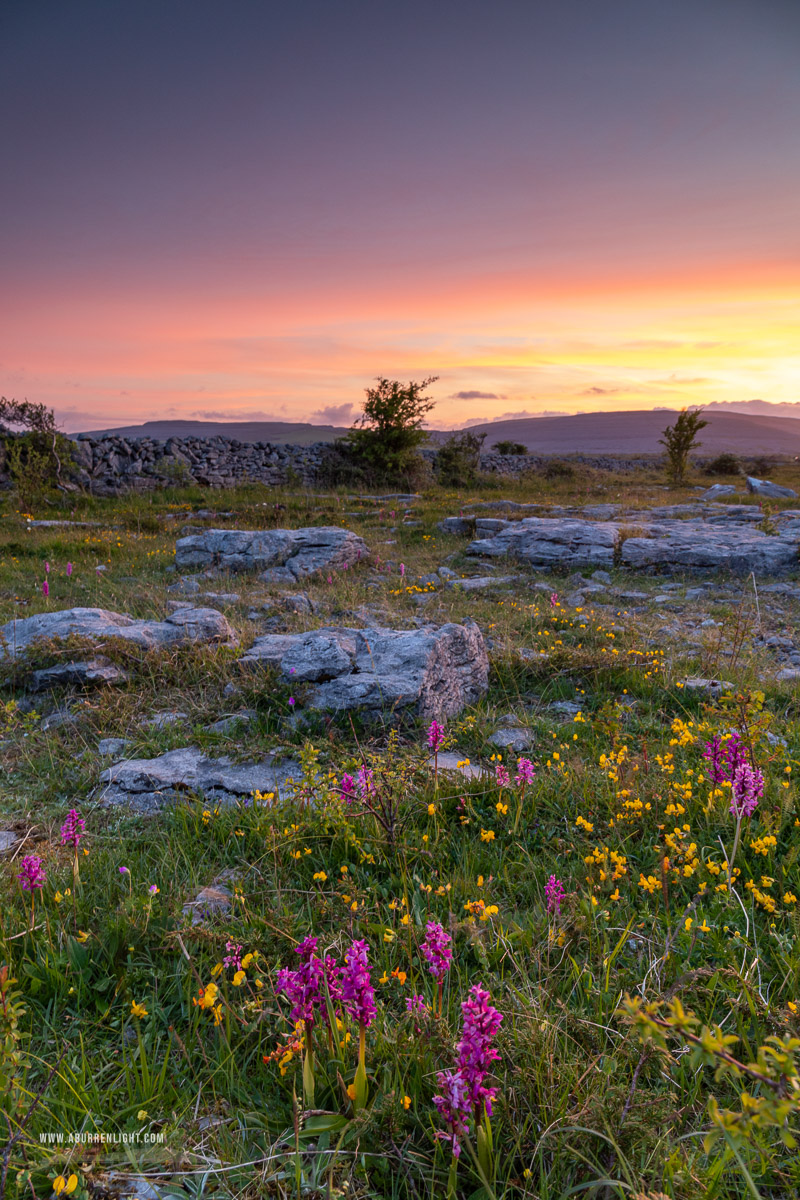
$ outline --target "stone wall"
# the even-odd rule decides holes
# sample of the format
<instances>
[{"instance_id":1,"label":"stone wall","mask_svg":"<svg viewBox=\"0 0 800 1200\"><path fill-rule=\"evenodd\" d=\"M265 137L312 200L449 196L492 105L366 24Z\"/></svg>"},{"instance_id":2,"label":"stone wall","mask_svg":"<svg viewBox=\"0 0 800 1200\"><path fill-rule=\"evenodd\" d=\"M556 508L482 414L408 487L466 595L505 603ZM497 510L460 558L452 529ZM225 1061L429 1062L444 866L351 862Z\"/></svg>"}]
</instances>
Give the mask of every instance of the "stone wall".
<instances>
[{"instance_id":1,"label":"stone wall","mask_svg":"<svg viewBox=\"0 0 800 1200\"><path fill-rule=\"evenodd\" d=\"M308 446L245 442L224 437L174 437L165 441L111 435L100 438L78 435L74 443L78 472L76 481L96 494L111 495L131 490L147 490L172 484L195 483L210 487L226 487L250 481L276 486L294 482L301 486L315 486L322 461L331 448L331 443L315 443ZM518 456L490 453L481 456L481 471L512 476L545 469L555 459L562 459L579 469L583 466L600 470L629 471L659 467L664 463L660 455L623 456L576 454L567 456L532 454ZM423 450L423 455L433 466L436 456L436 450Z\"/></svg>"},{"instance_id":2,"label":"stone wall","mask_svg":"<svg viewBox=\"0 0 800 1200\"><path fill-rule=\"evenodd\" d=\"M96 494L109 495L130 490L149 490L171 484L195 483L210 487L227 487L250 481L276 486L296 480L300 485L314 486L323 456L329 448L327 443L317 443L307 446L280 445L268 443L249 443L222 437L205 438L185 437L159 441L149 438L115 437L94 438L78 435L75 444L75 456L78 470L77 481Z\"/></svg>"}]
</instances>

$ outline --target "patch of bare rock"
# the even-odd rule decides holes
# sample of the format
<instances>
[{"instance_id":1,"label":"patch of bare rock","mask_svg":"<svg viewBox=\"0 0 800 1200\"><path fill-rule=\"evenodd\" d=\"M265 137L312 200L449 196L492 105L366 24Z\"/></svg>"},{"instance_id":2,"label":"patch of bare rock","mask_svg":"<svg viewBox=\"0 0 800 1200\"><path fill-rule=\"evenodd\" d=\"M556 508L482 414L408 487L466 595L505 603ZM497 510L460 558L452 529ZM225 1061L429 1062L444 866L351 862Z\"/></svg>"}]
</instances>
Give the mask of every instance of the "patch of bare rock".
<instances>
[{"instance_id":1,"label":"patch of bare rock","mask_svg":"<svg viewBox=\"0 0 800 1200\"><path fill-rule=\"evenodd\" d=\"M175 566L180 570L187 568L208 568L233 572L261 571L261 579L271 583L294 583L320 571L337 571L351 567L368 557L369 549L361 537L347 529L332 526L267 530L235 530L211 529L179 539L176 544Z\"/></svg>"},{"instance_id":2,"label":"patch of bare rock","mask_svg":"<svg viewBox=\"0 0 800 1200\"><path fill-rule=\"evenodd\" d=\"M775 535L753 527L752 517L722 520L670 519L652 512L640 514L636 524L567 517L530 517L515 521L479 517L474 523L478 538L467 547L467 554L489 557L511 557L525 562L539 571L555 567L597 566L606 567L617 565L642 572L654 568L669 572L722 571L760 576L784 574L797 567L800 544L800 522L794 513L775 516ZM449 519L460 523L462 518Z\"/></svg>"},{"instance_id":3,"label":"patch of bare rock","mask_svg":"<svg viewBox=\"0 0 800 1200\"><path fill-rule=\"evenodd\" d=\"M119 638L146 649L177 646L195 642L236 645L235 635L224 615L211 608L182 608L170 614L162 621L135 618L103 609L79 608L40 613L30 617L15 619L0 627L0 658L17 659L37 642L74 636L100 643L112 638Z\"/></svg>"},{"instance_id":4,"label":"patch of bare rock","mask_svg":"<svg viewBox=\"0 0 800 1200\"><path fill-rule=\"evenodd\" d=\"M125 759L104 770L100 776L99 800L107 805L122 804L142 813L154 812L189 792L199 794L211 801L227 804L250 800L256 791L278 797L285 795L301 775L301 766L291 760L233 763L229 757L209 758L198 748L188 747L170 751L153 759Z\"/></svg>"}]
</instances>

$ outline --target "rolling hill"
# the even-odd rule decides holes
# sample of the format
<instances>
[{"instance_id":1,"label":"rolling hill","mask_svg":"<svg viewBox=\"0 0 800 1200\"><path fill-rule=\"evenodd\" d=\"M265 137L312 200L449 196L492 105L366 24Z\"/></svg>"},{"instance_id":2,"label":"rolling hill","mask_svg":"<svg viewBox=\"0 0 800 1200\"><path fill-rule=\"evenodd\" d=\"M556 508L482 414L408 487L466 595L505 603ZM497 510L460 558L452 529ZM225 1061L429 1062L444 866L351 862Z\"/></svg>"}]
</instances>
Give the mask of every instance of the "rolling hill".
<instances>
[{"instance_id":1,"label":"rolling hill","mask_svg":"<svg viewBox=\"0 0 800 1200\"><path fill-rule=\"evenodd\" d=\"M489 449L498 440L511 440L525 444L531 453L562 455L573 453L621 454L625 455L661 453L660 438L664 429L674 421L675 413L663 410L591 413L556 417L529 418L495 422L472 427L473 432L487 434L485 448ZM714 454L725 451L741 454L771 454L800 455L800 421L791 417L776 417L716 411L709 415L709 425L700 433L701 453Z\"/></svg>"},{"instance_id":2,"label":"rolling hill","mask_svg":"<svg viewBox=\"0 0 800 1200\"><path fill-rule=\"evenodd\" d=\"M531 453L562 455L574 453L636 455L662 453L659 440L665 427L673 421L675 414L668 410L588 413L553 417L535 417L494 422L471 427L473 432L487 434L485 447L488 451L496 441L509 440L523 443ZM76 436L112 436L166 438L193 436L204 438L219 436L238 439L244 442L265 442L307 445L315 442L332 441L348 432L345 428L305 423L261 422L214 422L195 420L147 421L141 425L95 431ZM769 454L800 455L800 421L796 418L717 411L707 413L710 422L700 435L702 453L715 454L725 450L741 454ZM450 435L446 432L431 431L431 442L436 443Z\"/></svg>"}]
</instances>

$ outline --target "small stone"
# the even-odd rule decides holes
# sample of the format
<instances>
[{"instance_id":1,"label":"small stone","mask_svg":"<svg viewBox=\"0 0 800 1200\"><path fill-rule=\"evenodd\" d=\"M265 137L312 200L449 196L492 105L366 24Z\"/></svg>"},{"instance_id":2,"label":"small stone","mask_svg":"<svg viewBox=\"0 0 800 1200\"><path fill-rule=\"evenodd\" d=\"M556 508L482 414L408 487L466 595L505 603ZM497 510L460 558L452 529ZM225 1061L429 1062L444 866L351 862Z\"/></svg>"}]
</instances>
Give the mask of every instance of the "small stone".
<instances>
[{"instance_id":1,"label":"small stone","mask_svg":"<svg viewBox=\"0 0 800 1200\"><path fill-rule=\"evenodd\" d=\"M732 690L734 686L730 681L723 681L716 679L708 679L700 677L691 677L683 681L683 687L688 690L693 691L704 691L716 695Z\"/></svg>"},{"instance_id":2,"label":"small stone","mask_svg":"<svg viewBox=\"0 0 800 1200\"><path fill-rule=\"evenodd\" d=\"M0 854L5 853L14 848L21 839L15 832L0 829Z\"/></svg>"},{"instance_id":3,"label":"small stone","mask_svg":"<svg viewBox=\"0 0 800 1200\"><path fill-rule=\"evenodd\" d=\"M176 583L170 585L167 589L168 592L178 592L184 594L196 594L200 592L201 584L196 578L184 576L179 579Z\"/></svg>"},{"instance_id":4,"label":"small stone","mask_svg":"<svg viewBox=\"0 0 800 1200\"><path fill-rule=\"evenodd\" d=\"M224 734L230 733L243 728L252 723L257 717L256 710L248 709L235 714L230 715L220 719L206 727L208 732Z\"/></svg>"},{"instance_id":5,"label":"small stone","mask_svg":"<svg viewBox=\"0 0 800 1200\"><path fill-rule=\"evenodd\" d=\"M279 606L285 611L297 614L308 615L314 612L314 606L309 596L305 593L282 593L279 598Z\"/></svg>"},{"instance_id":6,"label":"small stone","mask_svg":"<svg viewBox=\"0 0 800 1200\"><path fill-rule=\"evenodd\" d=\"M507 749L517 754L521 754L530 748L535 742L534 736L530 731L520 728L498 728L487 738L489 744L500 749Z\"/></svg>"},{"instance_id":7,"label":"small stone","mask_svg":"<svg viewBox=\"0 0 800 1200\"><path fill-rule=\"evenodd\" d=\"M164 712L156 714L149 718L144 718L141 723L147 727L159 730L189 720L188 715L183 712Z\"/></svg>"},{"instance_id":8,"label":"small stone","mask_svg":"<svg viewBox=\"0 0 800 1200\"><path fill-rule=\"evenodd\" d=\"M791 682L800 679L800 668L792 667L786 667L777 672L776 679L779 682Z\"/></svg>"},{"instance_id":9,"label":"small stone","mask_svg":"<svg viewBox=\"0 0 800 1200\"><path fill-rule=\"evenodd\" d=\"M451 773L457 773L468 779L472 780L481 778L484 773L482 768L471 763L467 756L454 751L441 751L438 755L438 768L440 772ZM428 768L433 771L435 758L432 754L428 760Z\"/></svg>"},{"instance_id":10,"label":"small stone","mask_svg":"<svg viewBox=\"0 0 800 1200\"><path fill-rule=\"evenodd\" d=\"M39 727L44 732L67 725L77 724L79 720L79 716L66 709L58 709L41 720Z\"/></svg>"},{"instance_id":11,"label":"small stone","mask_svg":"<svg viewBox=\"0 0 800 1200\"><path fill-rule=\"evenodd\" d=\"M97 747L97 752L102 756L110 756L115 757L121 755L129 743L127 739L113 737L99 740Z\"/></svg>"},{"instance_id":12,"label":"small stone","mask_svg":"<svg viewBox=\"0 0 800 1200\"><path fill-rule=\"evenodd\" d=\"M139 1176L126 1176L122 1172L110 1171L107 1177L109 1183L113 1185L114 1193L119 1196L121 1200L161 1200L161 1192L146 1178Z\"/></svg>"}]
</instances>

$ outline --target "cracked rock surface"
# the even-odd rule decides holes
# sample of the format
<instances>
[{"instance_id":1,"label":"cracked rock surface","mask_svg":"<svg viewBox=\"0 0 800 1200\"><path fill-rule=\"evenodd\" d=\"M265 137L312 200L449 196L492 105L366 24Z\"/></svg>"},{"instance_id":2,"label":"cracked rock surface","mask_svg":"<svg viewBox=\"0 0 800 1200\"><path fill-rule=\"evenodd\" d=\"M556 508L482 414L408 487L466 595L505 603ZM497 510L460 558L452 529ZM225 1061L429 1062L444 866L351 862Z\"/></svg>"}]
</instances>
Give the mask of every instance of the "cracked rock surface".
<instances>
[{"instance_id":1,"label":"cracked rock surface","mask_svg":"<svg viewBox=\"0 0 800 1200\"><path fill-rule=\"evenodd\" d=\"M104 770L100 776L99 800L106 804L125 804L140 812L153 812L187 792L196 792L210 800L227 803L250 799L255 791L284 795L301 775L300 765L290 760L235 763L228 757L208 758L198 748L188 747L170 751L153 759L125 759Z\"/></svg>"},{"instance_id":2,"label":"cracked rock surface","mask_svg":"<svg viewBox=\"0 0 800 1200\"><path fill-rule=\"evenodd\" d=\"M34 642L56 638L64 639L71 635L85 638L98 643L110 638L120 638L143 648L166 647L193 642L236 644L234 633L225 616L214 609L186 607L173 612L162 621L141 619L103 609L77 607L72 609L41 613L30 617L13 620L0 627L0 657L19 658Z\"/></svg>"},{"instance_id":3,"label":"cracked rock surface","mask_svg":"<svg viewBox=\"0 0 800 1200\"><path fill-rule=\"evenodd\" d=\"M294 583L319 571L338 570L352 566L369 555L369 550L363 539L348 529L331 526L253 531L213 529L179 539L176 544L175 563L178 569L204 567L236 572L261 571L265 582Z\"/></svg>"},{"instance_id":4,"label":"cracked rock surface","mask_svg":"<svg viewBox=\"0 0 800 1200\"><path fill-rule=\"evenodd\" d=\"M797 566L800 543L800 522L789 512L776 519L775 536L754 527L752 516L735 513L714 519L651 519L645 512L629 522L537 517L513 521L478 518L475 532L488 534L472 542L466 549L470 555L494 557L509 556L526 562L538 570L556 566L619 565L640 571L655 567L666 571L723 570L742 574L783 575Z\"/></svg>"},{"instance_id":5,"label":"cracked rock surface","mask_svg":"<svg viewBox=\"0 0 800 1200\"><path fill-rule=\"evenodd\" d=\"M297 634L273 634L258 638L240 662L247 666L267 665L276 668L286 681L315 684L310 699L311 707L329 710L409 708L425 720L450 718L485 694L488 684L489 665L484 639L477 625L470 619L463 624L449 624L406 630L372 627L364 629L344 628L325 628Z\"/></svg>"}]
</instances>

